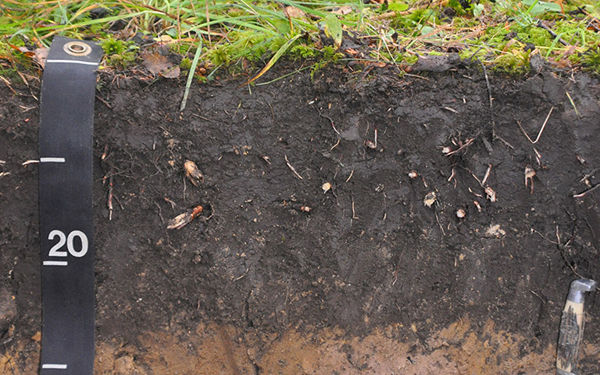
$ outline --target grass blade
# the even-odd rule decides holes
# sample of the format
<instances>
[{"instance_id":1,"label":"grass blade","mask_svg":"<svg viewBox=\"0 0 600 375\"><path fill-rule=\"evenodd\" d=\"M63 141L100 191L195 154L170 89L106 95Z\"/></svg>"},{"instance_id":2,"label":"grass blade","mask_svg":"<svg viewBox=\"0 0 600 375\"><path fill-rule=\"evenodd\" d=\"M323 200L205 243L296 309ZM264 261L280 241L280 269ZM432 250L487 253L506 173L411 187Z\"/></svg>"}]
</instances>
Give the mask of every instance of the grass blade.
<instances>
[{"instance_id":1,"label":"grass blade","mask_svg":"<svg viewBox=\"0 0 600 375\"><path fill-rule=\"evenodd\" d=\"M202 49L203 43L203 38L201 37L191 65L190 70L188 74L186 85L184 92L184 94L180 108L180 113L185 109L189 92L190 87L198 64Z\"/></svg>"},{"instance_id":2,"label":"grass blade","mask_svg":"<svg viewBox=\"0 0 600 375\"><path fill-rule=\"evenodd\" d=\"M247 85L253 82L259 78L267 72L278 60L295 41L303 35L298 33L297 35L290 39L278 49L278 50L272 57L266 65L261 70L258 74L242 85Z\"/></svg>"}]
</instances>

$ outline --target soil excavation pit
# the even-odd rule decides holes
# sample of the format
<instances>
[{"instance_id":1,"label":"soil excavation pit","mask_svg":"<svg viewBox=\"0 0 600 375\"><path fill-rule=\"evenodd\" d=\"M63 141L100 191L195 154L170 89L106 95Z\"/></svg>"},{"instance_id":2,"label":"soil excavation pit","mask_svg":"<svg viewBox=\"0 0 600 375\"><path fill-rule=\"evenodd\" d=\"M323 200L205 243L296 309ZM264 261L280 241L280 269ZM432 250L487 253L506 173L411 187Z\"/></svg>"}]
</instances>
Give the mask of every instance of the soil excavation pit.
<instances>
[{"instance_id":1,"label":"soil excavation pit","mask_svg":"<svg viewBox=\"0 0 600 375\"><path fill-rule=\"evenodd\" d=\"M549 72L516 80L490 76L492 104L484 75L472 69L403 77L382 69L367 77L332 69L315 74L297 74L267 85L239 88L241 80L193 87L185 113L178 114L183 82L160 80L151 84L137 79L101 75L95 110L94 218L96 231L97 374L553 374L560 315L570 282L581 276L600 280L600 222L597 185L600 82L584 74L565 77ZM0 374L34 374L38 368L41 315L37 185L37 166L21 164L37 157L38 101L39 88L18 88L15 93L2 87L0 114L0 260L2 344L0 351ZM600 324L596 292L586 299L587 323L581 355L581 374L600 373ZM167 230L168 220L201 204L204 212L179 230ZM204 177L195 185L184 175L184 162L194 161ZM114 210L109 221L107 177L113 175ZM277 78L287 71L270 72L265 80ZM533 144L550 110L550 116L537 142Z\"/></svg>"}]
</instances>

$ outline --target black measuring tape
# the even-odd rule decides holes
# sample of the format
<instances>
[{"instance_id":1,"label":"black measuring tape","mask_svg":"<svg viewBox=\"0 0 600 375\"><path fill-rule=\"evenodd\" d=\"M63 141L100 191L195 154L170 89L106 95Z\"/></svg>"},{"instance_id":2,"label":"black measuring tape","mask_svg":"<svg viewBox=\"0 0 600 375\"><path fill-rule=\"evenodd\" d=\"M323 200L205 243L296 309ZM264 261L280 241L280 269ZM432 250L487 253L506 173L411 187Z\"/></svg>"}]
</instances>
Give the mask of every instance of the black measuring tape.
<instances>
[{"instance_id":1,"label":"black measuring tape","mask_svg":"<svg viewBox=\"0 0 600 375\"><path fill-rule=\"evenodd\" d=\"M40 374L45 375L63 374L78 375L92 375L94 358L94 260L92 210L92 166L93 116L97 67L102 55L102 49L91 42L55 37L51 46L44 69L41 94L39 141L39 187L42 299L42 340Z\"/></svg>"}]
</instances>

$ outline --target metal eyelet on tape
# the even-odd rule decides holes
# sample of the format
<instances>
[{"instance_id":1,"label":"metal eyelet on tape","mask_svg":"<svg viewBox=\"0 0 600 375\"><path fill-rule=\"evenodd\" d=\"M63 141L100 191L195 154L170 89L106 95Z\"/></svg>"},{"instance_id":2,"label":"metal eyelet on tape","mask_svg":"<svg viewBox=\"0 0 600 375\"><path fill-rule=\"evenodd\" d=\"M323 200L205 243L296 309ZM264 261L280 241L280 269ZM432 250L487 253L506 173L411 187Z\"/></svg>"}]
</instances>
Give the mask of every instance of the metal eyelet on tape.
<instances>
[{"instance_id":1,"label":"metal eyelet on tape","mask_svg":"<svg viewBox=\"0 0 600 375\"><path fill-rule=\"evenodd\" d=\"M91 53L92 50L90 46L82 42L78 41L71 41L73 42L69 42L64 45L64 51L68 54L74 56L85 56Z\"/></svg>"}]
</instances>

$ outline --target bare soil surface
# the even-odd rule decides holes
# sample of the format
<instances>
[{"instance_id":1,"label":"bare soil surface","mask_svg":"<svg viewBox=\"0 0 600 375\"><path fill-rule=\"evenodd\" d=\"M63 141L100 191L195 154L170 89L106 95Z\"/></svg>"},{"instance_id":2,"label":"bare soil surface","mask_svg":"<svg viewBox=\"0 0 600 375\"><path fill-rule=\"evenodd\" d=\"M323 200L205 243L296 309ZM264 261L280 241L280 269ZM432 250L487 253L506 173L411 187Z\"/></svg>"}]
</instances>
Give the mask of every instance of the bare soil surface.
<instances>
[{"instance_id":1,"label":"bare soil surface","mask_svg":"<svg viewBox=\"0 0 600 375\"><path fill-rule=\"evenodd\" d=\"M334 68L310 76L300 73L263 86L240 87L241 79L193 87L186 111L178 113L184 83L161 79L150 83L134 78L100 76L95 109L95 223L97 306L96 374L552 374L561 312L571 280L584 276L600 280L600 189L587 191L599 183L600 82L585 74L563 77L550 71L516 80L490 75L488 85L482 71L462 70L400 77L389 71L376 69L368 76ZM0 209L0 374L32 374L37 372L41 324L39 247L36 164L21 164L37 157L38 87L9 89L0 88L0 174ZM586 300L587 322L581 357L581 374L600 373L600 316L597 292ZM199 205L205 207L201 215L181 229L167 230L169 220ZM205 177L195 186L184 174L185 161L194 161ZM112 174L114 201L111 221L107 206L108 180ZM269 73L265 81L285 74L285 69Z\"/></svg>"}]
</instances>

